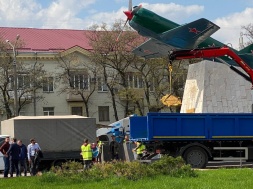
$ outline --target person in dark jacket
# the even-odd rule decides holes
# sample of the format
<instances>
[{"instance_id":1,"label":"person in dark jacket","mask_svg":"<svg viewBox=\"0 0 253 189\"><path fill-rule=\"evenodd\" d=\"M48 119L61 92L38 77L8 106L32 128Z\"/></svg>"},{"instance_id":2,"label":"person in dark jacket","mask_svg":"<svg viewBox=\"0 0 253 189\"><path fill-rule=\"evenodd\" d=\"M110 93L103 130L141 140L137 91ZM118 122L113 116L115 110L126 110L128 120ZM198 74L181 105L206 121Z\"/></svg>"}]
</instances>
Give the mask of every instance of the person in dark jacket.
<instances>
[{"instance_id":1,"label":"person in dark jacket","mask_svg":"<svg viewBox=\"0 0 253 189\"><path fill-rule=\"evenodd\" d=\"M11 144L9 149L6 154L8 155L10 162L10 177L13 177L14 167L15 167L16 172L16 176L19 176L19 169L18 165L19 161L20 150L20 146L17 143L17 139L15 138L13 138L13 143Z\"/></svg>"},{"instance_id":2,"label":"person in dark jacket","mask_svg":"<svg viewBox=\"0 0 253 189\"><path fill-rule=\"evenodd\" d=\"M115 140L115 136L113 135L111 136L112 140L110 143L110 147L111 157L112 160L119 160L119 143Z\"/></svg>"},{"instance_id":3,"label":"person in dark jacket","mask_svg":"<svg viewBox=\"0 0 253 189\"><path fill-rule=\"evenodd\" d=\"M0 148L1 153L3 154L4 168L4 178L7 178L8 176L10 164L9 159L10 158L6 155L8 154L6 154L10 147L9 140L10 142L10 138L8 136L7 138L6 136L5 141L1 147Z\"/></svg>"},{"instance_id":4,"label":"person in dark jacket","mask_svg":"<svg viewBox=\"0 0 253 189\"><path fill-rule=\"evenodd\" d=\"M22 140L18 140L17 144L20 146L20 150L19 161L18 167L19 165L19 176L21 176L21 167L25 168L24 169L24 176L27 176L27 149L26 144L25 146L22 142Z\"/></svg>"}]
</instances>

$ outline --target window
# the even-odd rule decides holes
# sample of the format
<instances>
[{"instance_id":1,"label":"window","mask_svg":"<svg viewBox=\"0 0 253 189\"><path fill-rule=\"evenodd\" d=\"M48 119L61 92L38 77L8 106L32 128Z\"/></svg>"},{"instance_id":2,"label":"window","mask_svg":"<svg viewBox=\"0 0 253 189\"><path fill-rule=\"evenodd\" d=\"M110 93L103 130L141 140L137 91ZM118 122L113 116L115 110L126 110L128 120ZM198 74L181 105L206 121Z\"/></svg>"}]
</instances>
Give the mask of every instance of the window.
<instances>
[{"instance_id":1,"label":"window","mask_svg":"<svg viewBox=\"0 0 253 189\"><path fill-rule=\"evenodd\" d=\"M97 78L98 90L99 91L108 91L106 83L105 83L103 78L99 77Z\"/></svg>"},{"instance_id":2,"label":"window","mask_svg":"<svg viewBox=\"0 0 253 189\"><path fill-rule=\"evenodd\" d=\"M17 80L17 88L20 89L29 88L30 86L30 77L27 75L18 75Z\"/></svg>"},{"instance_id":3,"label":"window","mask_svg":"<svg viewBox=\"0 0 253 189\"><path fill-rule=\"evenodd\" d=\"M99 121L110 121L109 118L109 106L99 106L98 109L99 117Z\"/></svg>"},{"instance_id":4,"label":"window","mask_svg":"<svg viewBox=\"0 0 253 189\"><path fill-rule=\"evenodd\" d=\"M81 107L72 107L71 110L71 114L74 115L78 115L82 116L83 114L83 108Z\"/></svg>"},{"instance_id":5,"label":"window","mask_svg":"<svg viewBox=\"0 0 253 189\"><path fill-rule=\"evenodd\" d=\"M80 89L87 90L89 89L90 79L88 75L86 74L74 74L70 76L71 80L71 87L75 88L76 89Z\"/></svg>"},{"instance_id":6,"label":"window","mask_svg":"<svg viewBox=\"0 0 253 189\"><path fill-rule=\"evenodd\" d=\"M25 89L31 87L31 83L29 75L23 74L19 74L17 77L17 89ZM14 77L12 76L10 76L9 79L10 84L9 87L10 90L13 90L14 86Z\"/></svg>"},{"instance_id":7,"label":"window","mask_svg":"<svg viewBox=\"0 0 253 189\"><path fill-rule=\"evenodd\" d=\"M54 115L54 107L43 107L43 110L44 116Z\"/></svg>"},{"instance_id":8,"label":"window","mask_svg":"<svg viewBox=\"0 0 253 189\"><path fill-rule=\"evenodd\" d=\"M43 92L53 92L53 87L54 89L53 83L53 79L54 81L53 77L47 77L43 79Z\"/></svg>"},{"instance_id":9,"label":"window","mask_svg":"<svg viewBox=\"0 0 253 189\"><path fill-rule=\"evenodd\" d=\"M128 87L131 88L143 88L143 79L141 75L142 74L131 72L130 72L126 74L126 78Z\"/></svg>"}]
</instances>

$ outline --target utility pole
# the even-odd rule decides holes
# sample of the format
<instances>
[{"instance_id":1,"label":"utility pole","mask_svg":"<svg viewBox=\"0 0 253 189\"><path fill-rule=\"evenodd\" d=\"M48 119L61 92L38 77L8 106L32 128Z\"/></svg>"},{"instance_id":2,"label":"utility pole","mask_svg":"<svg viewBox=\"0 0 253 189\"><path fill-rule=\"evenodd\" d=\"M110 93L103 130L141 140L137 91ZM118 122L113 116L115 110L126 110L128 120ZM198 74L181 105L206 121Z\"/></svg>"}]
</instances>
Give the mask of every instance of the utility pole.
<instances>
[{"instance_id":1,"label":"utility pole","mask_svg":"<svg viewBox=\"0 0 253 189\"><path fill-rule=\"evenodd\" d=\"M18 105L17 101L18 99L17 95L18 97L17 92L17 78L16 63L16 50L15 48L18 40L20 36L19 37L19 33L16 37L16 39L14 45L8 40L6 40L6 44L7 43L12 47L13 53L13 74L14 84L13 88L14 94L14 104L13 109L14 113L14 117L18 116Z\"/></svg>"},{"instance_id":2,"label":"utility pole","mask_svg":"<svg viewBox=\"0 0 253 189\"><path fill-rule=\"evenodd\" d=\"M36 76L35 75L36 71L37 57L37 52L35 52L35 61L33 69L34 73L33 84L33 96L34 110L34 116L36 116Z\"/></svg>"}]
</instances>

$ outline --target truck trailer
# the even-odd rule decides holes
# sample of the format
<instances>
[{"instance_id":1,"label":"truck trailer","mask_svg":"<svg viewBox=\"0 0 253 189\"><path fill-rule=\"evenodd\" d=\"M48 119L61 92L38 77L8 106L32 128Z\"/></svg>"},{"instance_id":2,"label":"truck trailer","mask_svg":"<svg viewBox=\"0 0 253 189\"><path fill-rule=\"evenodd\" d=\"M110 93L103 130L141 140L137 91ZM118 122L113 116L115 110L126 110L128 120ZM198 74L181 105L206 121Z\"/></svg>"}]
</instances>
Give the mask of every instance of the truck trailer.
<instances>
[{"instance_id":1,"label":"truck trailer","mask_svg":"<svg viewBox=\"0 0 253 189\"><path fill-rule=\"evenodd\" d=\"M11 119L5 120L1 122L1 135L8 135L22 140L25 145L30 144L30 139L35 138L42 150L44 156L41 163L44 166L49 167L52 165L59 165L63 162L70 160L74 160L78 161L81 160L80 152L80 148L82 144L84 139L87 138L91 142L96 142L96 122L95 118L91 118L80 116L71 115L69 116L19 116Z\"/></svg>"},{"instance_id":2,"label":"truck trailer","mask_svg":"<svg viewBox=\"0 0 253 189\"><path fill-rule=\"evenodd\" d=\"M205 168L208 161L218 161L222 160L227 161L253 161L253 114L249 113L198 113L194 114L184 113L148 113L147 116L136 116L130 117L130 139L134 141L141 141L145 144L150 156L144 156L143 158L147 160L158 154L166 154L174 157L179 156L183 157L187 164L189 164L194 168Z\"/></svg>"}]
</instances>

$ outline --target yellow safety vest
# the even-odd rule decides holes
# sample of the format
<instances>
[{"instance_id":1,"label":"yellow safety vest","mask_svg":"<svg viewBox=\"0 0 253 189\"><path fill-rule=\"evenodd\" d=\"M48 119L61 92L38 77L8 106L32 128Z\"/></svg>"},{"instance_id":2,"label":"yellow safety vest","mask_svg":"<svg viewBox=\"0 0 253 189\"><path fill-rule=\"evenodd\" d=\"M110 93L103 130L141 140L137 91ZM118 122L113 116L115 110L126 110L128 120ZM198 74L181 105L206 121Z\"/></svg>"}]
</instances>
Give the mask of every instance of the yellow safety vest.
<instances>
[{"instance_id":1,"label":"yellow safety vest","mask_svg":"<svg viewBox=\"0 0 253 189\"><path fill-rule=\"evenodd\" d=\"M102 145L102 141L98 141L97 146L100 148Z\"/></svg>"},{"instance_id":2,"label":"yellow safety vest","mask_svg":"<svg viewBox=\"0 0 253 189\"><path fill-rule=\"evenodd\" d=\"M92 152L91 145L89 144L85 146L83 145L82 144L81 149L83 160L92 160Z\"/></svg>"},{"instance_id":3,"label":"yellow safety vest","mask_svg":"<svg viewBox=\"0 0 253 189\"><path fill-rule=\"evenodd\" d=\"M103 141L98 141L97 146L99 150L100 154L102 150L101 148L103 143L101 142Z\"/></svg>"},{"instance_id":4,"label":"yellow safety vest","mask_svg":"<svg viewBox=\"0 0 253 189\"><path fill-rule=\"evenodd\" d=\"M136 153L138 154L142 154L143 152L146 148L144 144L138 143L136 144L138 144Z\"/></svg>"}]
</instances>

